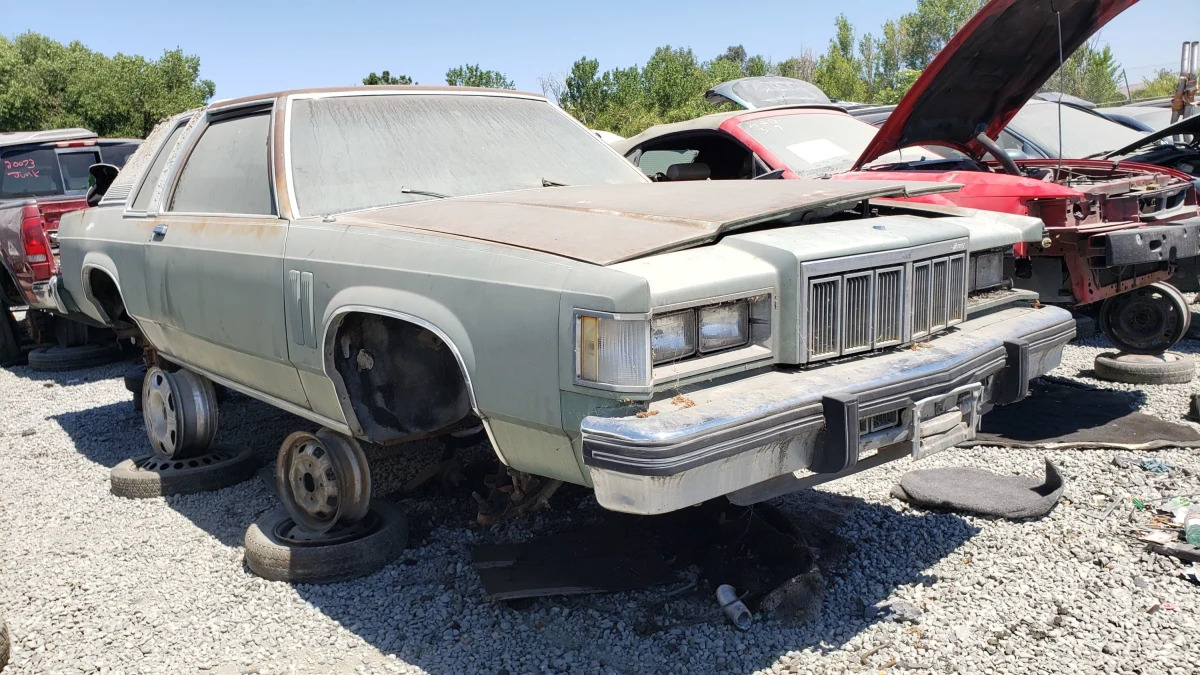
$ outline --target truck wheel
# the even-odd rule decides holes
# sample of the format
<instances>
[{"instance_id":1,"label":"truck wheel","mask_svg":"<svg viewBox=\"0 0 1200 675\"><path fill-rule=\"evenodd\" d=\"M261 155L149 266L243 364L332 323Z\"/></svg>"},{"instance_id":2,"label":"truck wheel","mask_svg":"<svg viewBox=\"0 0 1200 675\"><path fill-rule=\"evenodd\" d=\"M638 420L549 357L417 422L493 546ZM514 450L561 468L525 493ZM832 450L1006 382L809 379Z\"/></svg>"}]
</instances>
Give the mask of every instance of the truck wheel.
<instances>
[{"instance_id":1,"label":"truck wheel","mask_svg":"<svg viewBox=\"0 0 1200 675\"><path fill-rule=\"evenodd\" d=\"M1174 345L1187 334L1191 320L1191 309L1186 299L1175 287L1165 283L1156 283L1106 299L1100 309L1100 328L1119 350L1126 353L1152 355L1162 353Z\"/></svg>"},{"instance_id":2,"label":"truck wheel","mask_svg":"<svg viewBox=\"0 0 1200 675\"><path fill-rule=\"evenodd\" d=\"M326 533L339 526L344 526L360 521L366 514L370 505L370 473L365 455L356 441L325 428L315 434L305 432L295 432L285 439L279 451L276 467L277 490L285 510L295 524L313 533Z\"/></svg>"},{"instance_id":3,"label":"truck wheel","mask_svg":"<svg viewBox=\"0 0 1200 675\"><path fill-rule=\"evenodd\" d=\"M188 459L168 459L156 454L125 460L113 468L110 473L110 488L113 495L129 498L144 498L212 491L233 485L252 477L257 467L256 457L249 446L214 446L208 453Z\"/></svg>"},{"instance_id":4,"label":"truck wheel","mask_svg":"<svg viewBox=\"0 0 1200 675\"><path fill-rule=\"evenodd\" d=\"M1096 357L1094 365L1095 374L1097 378L1110 381L1134 384L1181 384L1191 382L1195 373L1195 363L1191 358L1172 352L1156 355L1142 355L1105 353Z\"/></svg>"},{"instance_id":5,"label":"truck wheel","mask_svg":"<svg viewBox=\"0 0 1200 675\"><path fill-rule=\"evenodd\" d=\"M21 347L19 327L9 308L5 305L0 304L0 365L5 367L22 364L24 357Z\"/></svg>"},{"instance_id":6,"label":"truck wheel","mask_svg":"<svg viewBox=\"0 0 1200 675\"><path fill-rule=\"evenodd\" d=\"M72 347L43 347L32 350L28 355L28 365L37 370L52 372L61 372L93 367L110 363L120 359L122 355L119 346L112 344L100 344L96 343Z\"/></svg>"},{"instance_id":7,"label":"truck wheel","mask_svg":"<svg viewBox=\"0 0 1200 675\"><path fill-rule=\"evenodd\" d=\"M344 581L376 572L398 557L407 544L407 523L403 514L397 507L377 500L371 506L365 517L357 523L325 534L316 535L300 527L282 510L275 510L248 527L244 540L246 564L253 573L267 580L317 584Z\"/></svg>"},{"instance_id":8,"label":"truck wheel","mask_svg":"<svg viewBox=\"0 0 1200 675\"><path fill-rule=\"evenodd\" d=\"M210 446L215 435L218 421L218 408L212 383L202 376L182 369L173 373L152 366L147 372L142 389L143 417L150 443L155 452L169 459L187 459L203 454Z\"/></svg>"}]
</instances>

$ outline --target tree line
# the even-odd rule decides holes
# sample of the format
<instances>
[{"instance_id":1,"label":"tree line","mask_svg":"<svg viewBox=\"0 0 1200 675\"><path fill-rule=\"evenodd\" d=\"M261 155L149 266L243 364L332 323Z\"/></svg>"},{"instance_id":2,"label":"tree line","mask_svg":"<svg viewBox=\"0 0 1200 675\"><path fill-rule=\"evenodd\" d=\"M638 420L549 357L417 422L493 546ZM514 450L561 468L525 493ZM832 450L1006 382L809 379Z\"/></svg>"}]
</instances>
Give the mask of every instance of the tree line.
<instances>
[{"instance_id":1,"label":"tree line","mask_svg":"<svg viewBox=\"0 0 1200 675\"><path fill-rule=\"evenodd\" d=\"M775 62L738 44L709 59L700 58L691 48L666 45L655 49L645 63L602 70L598 60L583 56L564 74L541 77L542 92L590 127L629 136L656 124L685 120L719 110L704 100L704 91L721 82L746 76L781 75L813 82L836 101L889 104L899 101L946 43L985 4L987 0L917 0L916 9L883 23L875 32L859 33L844 14L835 19L832 37L822 54L805 47L797 55ZM199 78L199 58L175 49L154 60L119 53L110 58L73 41L67 46L32 32L10 39L0 36L0 131L85 126L103 136L145 136L160 119L210 101L216 88L211 81ZM1043 89L1063 92L1099 103L1122 101L1123 71L1109 48L1093 39L1072 55ZM445 71L447 85L513 89L516 85L503 72L465 63ZM1168 96L1173 93L1177 76L1164 69L1142 82L1139 98ZM418 84L410 76L385 70L362 77L363 85Z\"/></svg>"}]
</instances>

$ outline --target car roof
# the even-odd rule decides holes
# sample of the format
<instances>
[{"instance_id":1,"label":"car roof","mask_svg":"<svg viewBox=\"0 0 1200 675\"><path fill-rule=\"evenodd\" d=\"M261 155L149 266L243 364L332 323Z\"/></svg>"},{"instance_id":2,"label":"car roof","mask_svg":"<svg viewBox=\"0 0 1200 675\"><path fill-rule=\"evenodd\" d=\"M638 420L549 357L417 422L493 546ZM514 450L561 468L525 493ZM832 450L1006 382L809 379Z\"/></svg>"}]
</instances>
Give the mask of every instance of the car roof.
<instances>
[{"instance_id":1,"label":"car roof","mask_svg":"<svg viewBox=\"0 0 1200 675\"><path fill-rule=\"evenodd\" d=\"M9 132L0 133L0 147L5 147L26 144L97 138L97 134L87 129L81 128L60 129L39 131Z\"/></svg>"},{"instance_id":2,"label":"car roof","mask_svg":"<svg viewBox=\"0 0 1200 675\"><path fill-rule=\"evenodd\" d=\"M248 103L298 95L327 94L378 94L384 92L390 92L406 94L427 93L435 94L458 93L473 93L482 95L531 97L543 100L547 100L543 95L513 90L471 87L427 85L353 85L355 86L309 88L285 90L216 101L209 104L208 108L212 110Z\"/></svg>"},{"instance_id":3,"label":"car roof","mask_svg":"<svg viewBox=\"0 0 1200 675\"><path fill-rule=\"evenodd\" d=\"M624 140L609 144L622 155L638 145L650 139L677 133L693 131L711 131L716 130L729 119L739 117L757 115L774 111L783 112L797 110L822 110L834 112L846 113L845 109L838 105L824 104L805 104L801 105L787 105L745 110L739 110L714 113L689 120L679 122L655 125L636 135Z\"/></svg>"}]
</instances>

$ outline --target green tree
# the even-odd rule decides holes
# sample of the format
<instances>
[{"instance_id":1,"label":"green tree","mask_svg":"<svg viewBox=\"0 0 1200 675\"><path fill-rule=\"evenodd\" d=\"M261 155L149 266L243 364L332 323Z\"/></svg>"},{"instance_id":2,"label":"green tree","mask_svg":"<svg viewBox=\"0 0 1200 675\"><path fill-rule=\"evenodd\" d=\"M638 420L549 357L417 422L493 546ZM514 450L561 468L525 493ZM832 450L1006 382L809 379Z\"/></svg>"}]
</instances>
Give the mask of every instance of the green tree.
<instances>
[{"instance_id":1,"label":"green tree","mask_svg":"<svg viewBox=\"0 0 1200 675\"><path fill-rule=\"evenodd\" d=\"M158 60L120 53L110 58L74 41L67 46L32 31L10 39L0 36L0 131L47 129L80 126L88 128L103 136L143 137L162 119L187 109L202 105L214 95L215 87L211 81L199 78L200 58L184 54L178 49L165 51Z\"/></svg>"},{"instance_id":2,"label":"green tree","mask_svg":"<svg viewBox=\"0 0 1200 675\"><path fill-rule=\"evenodd\" d=\"M484 70L477 64L465 64L451 69L446 72L446 81L448 85L505 89L515 89L515 84L499 71L489 70Z\"/></svg>"},{"instance_id":3,"label":"green tree","mask_svg":"<svg viewBox=\"0 0 1200 675\"><path fill-rule=\"evenodd\" d=\"M1118 81L1120 67L1113 55L1109 46L1098 48L1098 40L1094 39L1083 45L1064 62L1063 67L1042 86L1041 91L1058 91L1097 103L1109 103L1124 100Z\"/></svg>"},{"instance_id":4,"label":"green tree","mask_svg":"<svg viewBox=\"0 0 1200 675\"><path fill-rule=\"evenodd\" d=\"M388 70L383 70L381 74L377 74L373 71L361 81L365 85L411 85L416 84L408 75L404 74L397 76L392 76Z\"/></svg>"},{"instance_id":5,"label":"green tree","mask_svg":"<svg viewBox=\"0 0 1200 675\"><path fill-rule=\"evenodd\" d=\"M814 83L824 91L831 99L843 101L863 101L867 93L867 84L862 72L862 63L855 53L855 43L853 27L844 14L839 14L835 21L836 34L830 41L826 53L820 57L816 67Z\"/></svg>"},{"instance_id":6,"label":"green tree","mask_svg":"<svg viewBox=\"0 0 1200 675\"><path fill-rule=\"evenodd\" d=\"M1173 97L1176 92L1180 78L1178 74L1166 69L1158 69L1153 78L1144 78L1140 89L1133 92L1136 98L1144 100Z\"/></svg>"},{"instance_id":7,"label":"green tree","mask_svg":"<svg viewBox=\"0 0 1200 675\"><path fill-rule=\"evenodd\" d=\"M918 0L916 9L912 12L903 14L899 20L899 29L904 38L904 65L911 70L923 70L952 37L983 7L987 0Z\"/></svg>"}]
</instances>

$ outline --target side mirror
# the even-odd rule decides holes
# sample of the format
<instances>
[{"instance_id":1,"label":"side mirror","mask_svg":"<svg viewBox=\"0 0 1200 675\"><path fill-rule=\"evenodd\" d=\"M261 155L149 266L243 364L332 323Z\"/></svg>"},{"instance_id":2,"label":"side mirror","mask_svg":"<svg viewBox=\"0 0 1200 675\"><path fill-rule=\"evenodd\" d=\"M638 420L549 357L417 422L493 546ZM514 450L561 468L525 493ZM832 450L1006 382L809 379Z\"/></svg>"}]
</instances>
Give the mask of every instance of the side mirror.
<instances>
[{"instance_id":1,"label":"side mirror","mask_svg":"<svg viewBox=\"0 0 1200 675\"><path fill-rule=\"evenodd\" d=\"M89 187L86 196L86 202L89 207L93 207L97 205L114 181L119 171L118 167L113 165L100 163L92 165L89 169L89 173L94 180L94 184Z\"/></svg>"}]
</instances>

